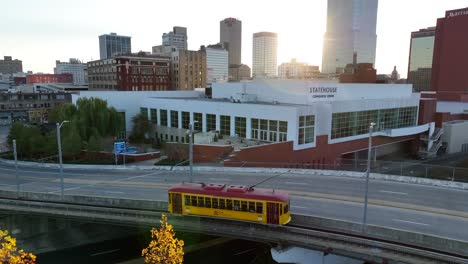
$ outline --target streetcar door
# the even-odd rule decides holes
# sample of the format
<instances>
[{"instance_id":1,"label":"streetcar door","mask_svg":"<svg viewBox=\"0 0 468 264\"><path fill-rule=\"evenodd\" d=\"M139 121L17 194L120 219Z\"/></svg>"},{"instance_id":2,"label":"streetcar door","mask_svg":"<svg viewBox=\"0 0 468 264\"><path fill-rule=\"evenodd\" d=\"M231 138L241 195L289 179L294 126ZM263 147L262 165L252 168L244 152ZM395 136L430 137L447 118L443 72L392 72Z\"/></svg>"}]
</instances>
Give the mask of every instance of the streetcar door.
<instances>
[{"instance_id":1,"label":"streetcar door","mask_svg":"<svg viewBox=\"0 0 468 264\"><path fill-rule=\"evenodd\" d=\"M279 206L277 203L273 203L267 202L267 223L270 224L279 224Z\"/></svg>"},{"instance_id":2,"label":"streetcar door","mask_svg":"<svg viewBox=\"0 0 468 264\"><path fill-rule=\"evenodd\" d=\"M181 194L177 193L172 193L172 213L177 214L182 214L182 201Z\"/></svg>"}]
</instances>

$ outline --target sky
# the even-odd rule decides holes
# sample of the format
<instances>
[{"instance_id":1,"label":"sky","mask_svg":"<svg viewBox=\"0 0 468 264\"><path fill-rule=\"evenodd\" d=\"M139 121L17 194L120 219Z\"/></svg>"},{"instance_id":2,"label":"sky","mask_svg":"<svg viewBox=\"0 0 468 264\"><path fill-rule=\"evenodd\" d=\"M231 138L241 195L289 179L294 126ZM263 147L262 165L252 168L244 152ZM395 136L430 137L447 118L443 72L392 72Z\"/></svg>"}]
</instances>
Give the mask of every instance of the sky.
<instances>
[{"instance_id":1,"label":"sky","mask_svg":"<svg viewBox=\"0 0 468 264\"><path fill-rule=\"evenodd\" d=\"M111 32L132 37L132 52L151 51L151 46L160 45L162 33L171 31L173 26L183 26L188 28L188 49L197 50L202 45L219 43L219 21L230 16L242 20L242 62L251 66L252 60L252 34L261 31L269 31L278 33L278 64L289 62L292 58L314 65L321 66L323 39L326 27L327 0L253 0L249 1L241 0L184 0L172 1L150 0L11 0L1 0L2 14L0 20L0 56L12 56L23 61L23 71L52 73L56 60L67 61L70 57L86 61L99 59L99 47L98 36ZM436 19L444 16L446 10L468 7L468 0L379 0L377 31L376 68L379 73L390 73L395 65L402 77L406 77L407 73L410 39L410 32L436 25Z\"/></svg>"}]
</instances>

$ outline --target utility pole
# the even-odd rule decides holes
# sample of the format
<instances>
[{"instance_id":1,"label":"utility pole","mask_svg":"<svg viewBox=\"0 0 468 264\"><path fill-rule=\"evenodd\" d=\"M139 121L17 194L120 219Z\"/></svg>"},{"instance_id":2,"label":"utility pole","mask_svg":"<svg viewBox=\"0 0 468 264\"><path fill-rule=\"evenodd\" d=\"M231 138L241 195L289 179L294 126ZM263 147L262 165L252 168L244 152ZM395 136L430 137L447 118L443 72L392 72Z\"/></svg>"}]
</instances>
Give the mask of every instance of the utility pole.
<instances>
[{"instance_id":1,"label":"utility pole","mask_svg":"<svg viewBox=\"0 0 468 264\"><path fill-rule=\"evenodd\" d=\"M17 188L17 198L19 198L20 184L18 172L17 157L17 151L16 140L13 140L14 159L15 161L15 172Z\"/></svg>"},{"instance_id":2,"label":"utility pole","mask_svg":"<svg viewBox=\"0 0 468 264\"><path fill-rule=\"evenodd\" d=\"M364 211L363 222L363 226L362 230L365 234L366 230L367 218L368 196L368 189L370 172L371 166L372 146L372 136L373 128L375 125L375 123L371 122L369 128L368 156L367 165L366 175L365 194Z\"/></svg>"},{"instance_id":3,"label":"utility pole","mask_svg":"<svg viewBox=\"0 0 468 264\"><path fill-rule=\"evenodd\" d=\"M190 182L194 181L193 180L193 125L191 122L189 125L189 157L190 175Z\"/></svg>"},{"instance_id":4,"label":"utility pole","mask_svg":"<svg viewBox=\"0 0 468 264\"><path fill-rule=\"evenodd\" d=\"M62 124L70 122L66 120L65 120L61 122L63 123L56 123L57 133L58 152L59 156L59 168L60 172L61 188L61 197L62 201L64 197L64 186L63 165L62 156L61 137L61 133L60 128L64 125Z\"/></svg>"}]
</instances>

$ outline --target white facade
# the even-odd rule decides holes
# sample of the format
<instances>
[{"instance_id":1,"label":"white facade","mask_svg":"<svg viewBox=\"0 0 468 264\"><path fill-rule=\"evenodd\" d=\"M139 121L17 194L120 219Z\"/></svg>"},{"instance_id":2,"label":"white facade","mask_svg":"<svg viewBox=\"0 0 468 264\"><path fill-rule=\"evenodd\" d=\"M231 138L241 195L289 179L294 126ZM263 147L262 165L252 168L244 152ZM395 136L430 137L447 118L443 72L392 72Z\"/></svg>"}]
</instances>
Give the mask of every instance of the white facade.
<instances>
[{"instance_id":1,"label":"white facade","mask_svg":"<svg viewBox=\"0 0 468 264\"><path fill-rule=\"evenodd\" d=\"M54 68L54 72L55 74L59 74L68 73L73 75L73 84L76 85L86 85L88 84L87 75L87 67L86 63L82 63L78 60L70 59L70 62L64 62L56 61L56 67Z\"/></svg>"},{"instance_id":2,"label":"white facade","mask_svg":"<svg viewBox=\"0 0 468 264\"><path fill-rule=\"evenodd\" d=\"M142 102L144 98L155 97L194 97L194 98L203 96L203 92L199 91L186 91L182 92L172 91L140 91L136 92L130 91L82 91L78 94L72 94L72 103L76 105L76 101L80 98L89 98L93 97L102 99L107 101L108 106L113 107L119 112L124 112L125 116L126 130L131 132L132 126L132 118L140 112L141 101Z\"/></svg>"},{"instance_id":3,"label":"white facade","mask_svg":"<svg viewBox=\"0 0 468 264\"><path fill-rule=\"evenodd\" d=\"M253 38L253 59L252 74L253 78L264 78L273 77L277 76L277 34L268 32L260 32L258 33L254 33Z\"/></svg>"},{"instance_id":4,"label":"white facade","mask_svg":"<svg viewBox=\"0 0 468 264\"><path fill-rule=\"evenodd\" d=\"M445 101L444 101L437 101L437 105L436 112L448 112L452 114L467 114L468 112L468 102Z\"/></svg>"},{"instance_id":5,"label":"white facade","mask_svg":"<svg viewBox=\"0 0 468 264\"><path fill-rule=\"evenodd\" d=\"M218 82L227 82L229 75L229 55L227 50L219 48L206 48L206 52L207 74L207 83Z\"/></svg>"},{"instance_id":6,"label":"white facade","mask_svg":"<svg viewBox=\"0 0 468 264\"><path fill-rule=\"evenodd\" d=\"M444 132L442 135L442 141L447 143L447 154L450 154L462 152L468 153L468 120L463 121L451 121L443 124L443 128Z\"/></svg>"},{"instance_id":7,"label":"white facade","mask_svg":"<svg viewBox=\"0 0 468 264\"><path fill-rule=\"evenodd\" d=\"M417 120L420 96L412 92L412 86L403 84L355 84L321 83L305 81L283 81L273 80L262 82L228 83L212 83L212 99L205 98L202 91L179 92L84 92L79 96L103 98L120 111L126 111L127 130L131 129L131 117L143 110L147 113L154 127L155 136L165 140L184 141L189 123L196 123L200 132L218 131L223 135L261 141L270 143L292 141L294 150L316 147L317 136L327 136L329 145L368 137L368 127L371 122L376 122L374 136L397 137L419 134L429 129L428 124L417 126Z\"/></svg>"},{"instance_id":8,"label":"white facade","mask_svg":"<svg viewBox=\"0 0 468 264\"><path fill-rule=\"evenodd\" d=\"M353 62L353 53L357 52L357 63L370 63L375 64L376 44L377 37L376 32L378 0L328 0L327 17L327 27L324 39L322 66L321 73L336 73L337 68L343 68L348 64Z\"/></svg>"}]
</instances>

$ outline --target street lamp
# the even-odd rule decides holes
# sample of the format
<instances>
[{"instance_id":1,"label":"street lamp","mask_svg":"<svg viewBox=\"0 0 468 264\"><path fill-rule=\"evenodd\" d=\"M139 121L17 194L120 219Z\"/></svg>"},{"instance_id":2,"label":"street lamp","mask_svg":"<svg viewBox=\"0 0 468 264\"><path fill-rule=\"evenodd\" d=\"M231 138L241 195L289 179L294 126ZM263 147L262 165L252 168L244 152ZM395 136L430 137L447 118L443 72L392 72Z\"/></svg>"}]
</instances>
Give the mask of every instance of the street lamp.
<instances>
[{"instance_id":1,"label":"street lamp","mask_svg":"<svg viewBox=\"0 0 468 264\"><path fill-rule=\"evenodd\" d=\"M59 165L61 181L61 198L63 201L64 193L64 181L63 174L62 155L61 140L61 136L60 129L63 125L64 124L70 122L67 120L65 120L60 123L56 123L57 133L57 137L59 160Z\"/></svg>"},{"instance_id":2,"label":"street lamp","mask_svg":"<svg viewBox=\"0 0 468 264\"><path fill-rule=\"evenodd\" d=\"M193 125L196 123L198 123L198 121L194 121L194 122L189 124L189 157L190 175L190 182L192 182L193 172L193 135Z\"/></svg>"},{"instance_id":3,"label":"street lamp","mask_svg":"<svg viewBox=\"0 0 468 264\"><path fill-rule=\"evenodd\" d=\"M368 155L367 165L366 176L365 195L364 209L363 224L362 231L365 232L366 230L367 216L368 196L368 191L369 179L371 163L372 147L372 136L373 128L376 124L372 122L369 127L369 136Z\"/></svg>"}]
</instances>

